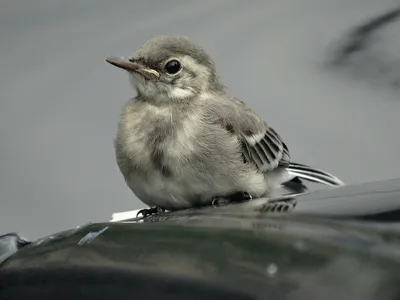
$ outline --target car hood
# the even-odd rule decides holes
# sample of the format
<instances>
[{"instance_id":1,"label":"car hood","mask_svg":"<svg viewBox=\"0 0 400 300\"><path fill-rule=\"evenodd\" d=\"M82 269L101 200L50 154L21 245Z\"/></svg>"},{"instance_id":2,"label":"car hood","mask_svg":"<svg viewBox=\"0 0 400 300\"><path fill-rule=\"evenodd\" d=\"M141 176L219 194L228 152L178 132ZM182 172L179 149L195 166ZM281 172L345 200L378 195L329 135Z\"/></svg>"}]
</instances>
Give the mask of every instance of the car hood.
<instances>
[{"instance_id":1,"label":"car hood","mask_svg":"<svg viewBox=\"0 0 400 300\"><path fill-rule=\"evenodd\" d=\"M277 299L306 297L312 299L345 297L353 299L374 299L384 291L389 300L399 292L397 283L400 278L400 227L397 222L400 208L400 180L389 180L380 182L344 187L305 194L297 197L298 204L292 212L284 214L265 213L260 210L264 198L247 203L216 208L207 208L176 212L150 218L138 223L118 222L91 223L32 242L26 242L4 261L0 270L12 274L26 270L26 274L36 274L31 270L63 270L67 268L88 268L93 271L112 270L115 277L126 271L142 274L155 274L169 278L178 278L177 283L191 279L231 289L257 299L272 296Z\"/></svg>"}]
</instances>

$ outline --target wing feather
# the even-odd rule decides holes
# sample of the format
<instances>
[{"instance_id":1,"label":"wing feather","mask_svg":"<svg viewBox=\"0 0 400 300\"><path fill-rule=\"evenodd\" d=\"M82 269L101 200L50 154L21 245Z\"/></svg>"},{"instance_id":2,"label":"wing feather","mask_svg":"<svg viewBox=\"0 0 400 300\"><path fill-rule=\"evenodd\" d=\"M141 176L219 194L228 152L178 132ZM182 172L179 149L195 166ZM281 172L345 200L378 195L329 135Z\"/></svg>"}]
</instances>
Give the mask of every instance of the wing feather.
<instances>
[{"instance_id":1,"label":"wing feather","mask_svg":"<svg viewBox=\"0 0 400 300\"><path fill-rule=\"evenodd\" d=\"M271 171L275 169L279 166L287 166L290 161L290 155L287 147L277 133L270 127L266 125L264 132L254 134L250 132L241 132L240 137L242 140L242 150L246 159L250 162L254 163L260 171L265 172Z\"/></svg>"},{"instance_id":2,"label":"wing feather","mask_svg":"<svg viewBox=\"0 0 400 300\"><path fill-rule=\"evenodd\" d=\"M254 164L260 172L266 172L271 171L280 166L288 166L290 162L290 155L287 147L278 133L263 120L248 106L241 100L220 95L220 97L216 97L206 98L207 111L212 111L217 117L216 122L228 130L231 134L235 134L240 141L242 154L245 162Z\"/></svg>"}]
</instances>

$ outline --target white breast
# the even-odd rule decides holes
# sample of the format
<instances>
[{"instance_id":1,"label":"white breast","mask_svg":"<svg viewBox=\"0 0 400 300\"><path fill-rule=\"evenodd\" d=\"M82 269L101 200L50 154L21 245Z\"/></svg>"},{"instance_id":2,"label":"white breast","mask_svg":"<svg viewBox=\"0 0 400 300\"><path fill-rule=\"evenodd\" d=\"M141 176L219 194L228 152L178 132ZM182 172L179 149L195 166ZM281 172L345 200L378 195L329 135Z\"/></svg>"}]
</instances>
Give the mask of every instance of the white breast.
<instances>
[{"instance_id":1,"label":"white breast","mask_svg":"<svg viewBox=\"0 0 400 300\"><path fill-rule=\"evenodd\" d=\"M151 126L151 120L145 118L145 114L158 122L165 122L169 127L173 121L172 112L169 108L157 109L151 106L145 108L146 113L138 113L131 109L127 108L122 116L123 120L121 126L125 151L131 159L133 163L139 166L138 171L145 168L147 175L147 180L145 180L143 174L139 173L135 174L130 174L127 183L134 193L144 202L149 205L161 205L165 207L171 206L180 208L190 206L187 191L196 190L196 187L189 188L189 185L197 184L182 174L188 174L190 166L188 163L192 155L196 150L196 130L200 121L195 116L187 115L178 120L179 124L172 124L176 131L162 141L158 146L164 149L164 158L174 175L172 179L161 174L160 170L155 167L152 161L151 156L152 149L148 149L149 132L155 128ZM182 189L182 185L188 187L188 189Z\"/></svg>"}]
</instances>

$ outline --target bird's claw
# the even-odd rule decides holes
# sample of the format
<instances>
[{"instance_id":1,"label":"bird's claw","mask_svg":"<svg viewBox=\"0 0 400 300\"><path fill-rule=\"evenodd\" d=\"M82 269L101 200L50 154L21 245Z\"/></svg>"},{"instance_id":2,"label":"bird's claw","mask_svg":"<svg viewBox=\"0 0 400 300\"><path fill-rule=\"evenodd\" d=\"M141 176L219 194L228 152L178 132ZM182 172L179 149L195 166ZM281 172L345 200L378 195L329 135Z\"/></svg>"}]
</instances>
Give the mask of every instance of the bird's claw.
<instances>
[{"instance_id":1,"label":"bird's claw","mask_svg":"<svg viewBox=\"0 0 400 300\"><path fill-rule=\"evenodd\" d=\"M165 212L165 209L164 209L160 207L150 207L152 208L144 209L139 210L136 216L137 218L141 217L145 218L149 216L151 216L157 214L161 214Z\"/></svg>"},{"instance_id":2,"label":"bird's claw","mask_svg":"<svg viewBox=\"0 0 400 300\"><path fill-rule=\"evenodd\" d=\"M212 206L218 206L225 205L231 203L239 203L249 201L253 199L251 195L247 192L238 192L233 194L225 196L217 196L213 198L212 202Z\"/></svg>"},{"instance_id":3,"label":"bird's claw","mask_svg":"<svg viewBox=\"0 0 400 300\"><path fill-rule=\"evenodd\" d=\"M212 200L212 206L216 207L218 206L225 205L229 203L229 200L224 197L221 197L217 196L219 197L214 197Z\"/></svg>"}]
</instances>

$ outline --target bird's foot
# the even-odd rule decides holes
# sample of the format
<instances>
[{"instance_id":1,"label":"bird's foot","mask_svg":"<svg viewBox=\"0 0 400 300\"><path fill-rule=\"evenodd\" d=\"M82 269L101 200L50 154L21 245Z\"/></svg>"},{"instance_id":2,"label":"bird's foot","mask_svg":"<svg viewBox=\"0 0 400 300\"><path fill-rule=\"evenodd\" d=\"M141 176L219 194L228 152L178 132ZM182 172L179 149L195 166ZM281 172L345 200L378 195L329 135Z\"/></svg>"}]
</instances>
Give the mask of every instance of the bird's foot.
<instances>
[{"instance_id":1,"label":"bird's foot","mask_svg":"<svg viewBox=\"0 0 400 300\"><path fill-rule=\"evenodd\" d=\"M138 212L136 216L137 218L141 216L144 218L146 218L146 217L158 214L161 214L165 212L165 209L164 209L160 207L156 206L148 209L143 209L139 211Z\"/></svg>"},{"instance_id":2,"label":"bird's foot","mask_svg":"<svg viewBox=\"0 0 400 300\"><path fill-rule=\"evenodd\" d=\"M213 198L212 202L212 206L218 206L225 205L231 203L238 203L245 202L251 200L252 200L252 196L249 193L245 192L237 192L232 194L224 196L217 196Z\"/></svg>"}]
</instances>

